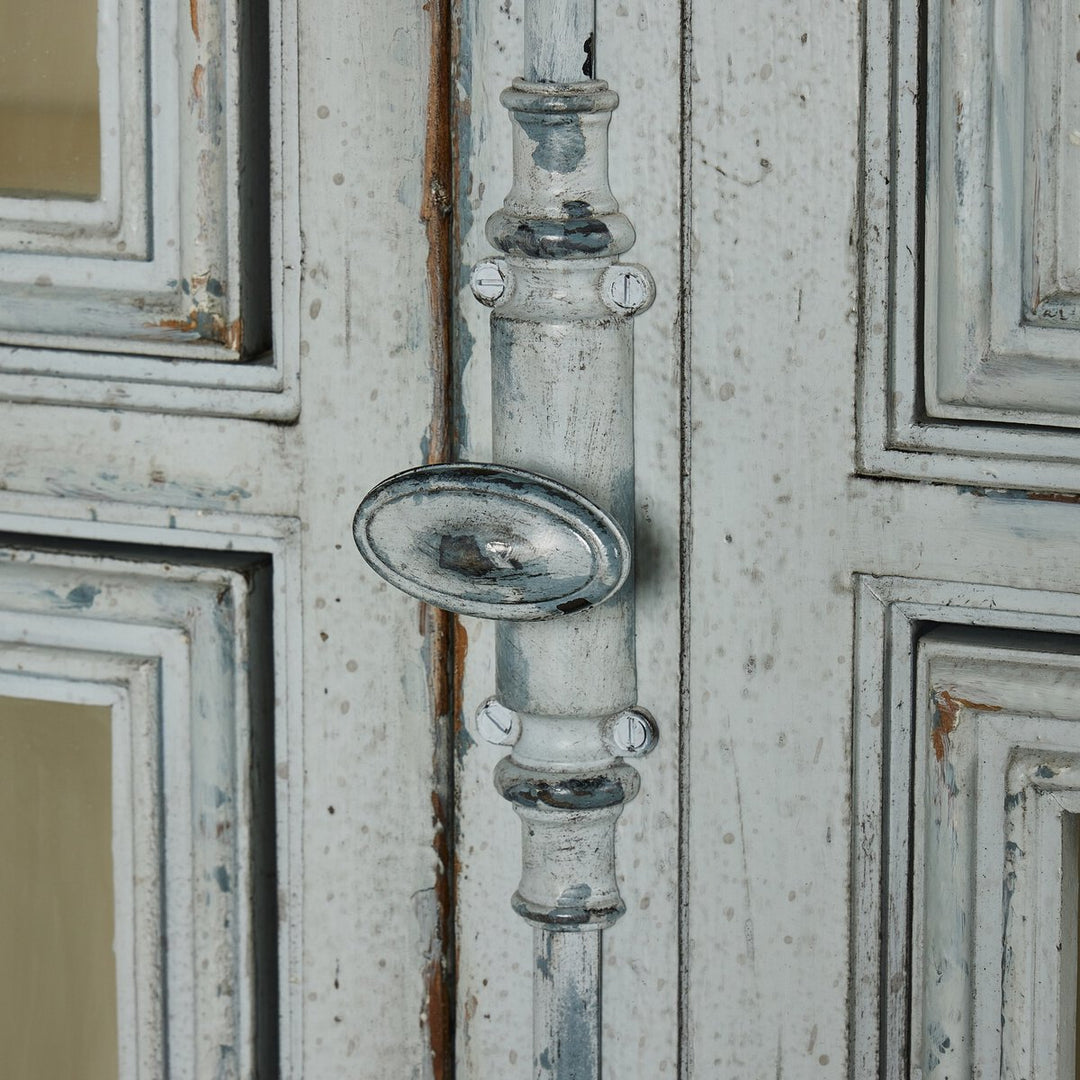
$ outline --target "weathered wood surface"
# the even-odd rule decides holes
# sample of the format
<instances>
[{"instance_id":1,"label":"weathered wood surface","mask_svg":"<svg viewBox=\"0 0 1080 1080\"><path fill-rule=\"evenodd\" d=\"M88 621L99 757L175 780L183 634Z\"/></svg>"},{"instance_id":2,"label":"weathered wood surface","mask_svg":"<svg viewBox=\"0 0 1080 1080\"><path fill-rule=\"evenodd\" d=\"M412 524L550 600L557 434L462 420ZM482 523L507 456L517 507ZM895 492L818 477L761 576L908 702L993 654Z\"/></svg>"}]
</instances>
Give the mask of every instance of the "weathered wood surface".
<instances>
[{"instance_id":1,"label":"weathered wood surface","mask_svg":"<svg viewBox=\"0 0 1080 1080\"><path fill-rule=\"evenodd\" d=\"M652 268L659 298L635 326L639 700L657 714L663 734L618 829L620 886L630 910L603 943L605 1077L874 1077L879 1066L878 1009L894 1002L877 978L883 816L881 724L912 716L910 641L885 650L914 609L934 620L1069 633L1079 508L1070 495L1030 497L887 479L854 479L856 369L873 366L873 394L889 385L880 343L889 315L915 317L878 287L893 242L880 157L888 146L887 5L869 4L871 103L865 134L874 170L859 165L860 15L846 3L686 5L630 0L600 10L597 70L622 96L612 124L612 189L639 232L632 256ZM284 1076L475 1077L529 1075L531 946L529 930L508 906L518 875L518 823L489 781L502 749L475 742L463 718L494 689L492 626L435 621L367 573L352 548L348 523L359 496L384 476L447 450L447 413L431 425L432 403L460 373L461 393L452 421L463 458L490 458L487 316L429 245L447 242L427 123L431 42L447 9L325 2L292 8L284 39L296 50L283 95L279 228L303 237L302 252L284 242L283 288L277 359L303 372L303 406L296 424L230 419L218 387L202 387L189 415L130 412L110 386L91 396L102 408L0 404L0 523L7 532L192 548L262 551L273 555ZM490 252L481 225L509 188L509 128L497 94L521 69L521 5L454 7L455 233L462 268ZM894 448L864 385L862 467L874 473L1075 490L1064 433L939 429ZM888 614L856 621L852 575L869 575L888 602L864 597ZM457 1003L440 961L456 894ZM886 948L902 955L904 927L887 925ZM861 242L867 319L858 341ZM855 215L861 184L871 197L861 226ZM683 21L691 51L679 86ZM680 204L680 147L691 187ZM895 384L909 411L914 389ZM453 747L454 785L442 764ZM451 795L460 815L446 832Z\"/></svg>"}]
</instances>

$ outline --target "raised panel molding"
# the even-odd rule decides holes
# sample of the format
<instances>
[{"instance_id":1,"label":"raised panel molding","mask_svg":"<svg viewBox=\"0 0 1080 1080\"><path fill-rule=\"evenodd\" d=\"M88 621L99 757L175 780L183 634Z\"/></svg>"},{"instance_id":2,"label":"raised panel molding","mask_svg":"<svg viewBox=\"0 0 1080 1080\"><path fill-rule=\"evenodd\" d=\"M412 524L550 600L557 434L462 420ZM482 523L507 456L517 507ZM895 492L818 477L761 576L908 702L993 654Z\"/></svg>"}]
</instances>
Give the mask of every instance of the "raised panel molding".
<instances>
[{"instance_id":1,"label":"raised panel molding","mask_svg":"<svg viewBox=\"0 0 1080 1080\"><path fill-rule=\"evenodd\" d=\"M1080 596L914 579L858 577L857 584L854 877L852 1078L918 1075L930 1078L1011 1075L1048 1080L1072 1074L1076 1009L1077 821L1080 799Z\"/></svg>"},{"instance_id":2,"label":"raised panel molding","mask_svg":"<svg viewBox=\"0 0 1080 1080\"><path fill-rule=\"evenodd\" d=\"M1075 821L1067 809L1078 801L1080 743L1080 640L1063 637L980 631L938 631L920 640L916 698L913 857L913 993L912 1054L925 1077L999 1075L1048 1080L1075 1074L1075 897L1066 905L1066 891L1077 887L1062 874L1067 857L1075 873ZM1071 927L1062 923L1065 906L1073 913Z\"/></svg>"},{"instance_id":3,"label":"raised panel molding","mask_svg":"<svg viewBox=\"0 0 1080 1080\"><path fill-rule=\"evenodd\" d=\"M0 548L0 694L110 705L113 711L116 933L122 1079L147 1080L164 1076L207 1078L276 1075L277 959L273 715L269 560L201 553L197 563L83 554L18 545Z\"/></svg>"},{"instance_id":4,"label":"raised panel molding","mask_svg":"<svg viewBox=\"0 0 1080 1080\"><path fill-rule=\"evenodd\" d=\"M276 1L237 9L221 0L169 7L128 0L103 0L99 62L101 72L102 198L97 201L0 198L0 400L106 406L110 408L293 420L299 409L297 296L299 289L298 168L294 10Z\"/></svg>"},{"instance_id":5,"label":"raised panel molding","mask_svg":"<svg viewBox=\"0 0 1080 1080\"><path fill-rule=\"evenodd\" d=\"M1079 190L1075 162L1080 100L1074 10L1062 0L950 6L940 0L874 0L867 7L863 150L865 161L861 234L863 249L859 429L859 464L864 472L1036 489L1080 487L1080 441L1080 307L1077 302Z\"/></svg>"}]
</instances>

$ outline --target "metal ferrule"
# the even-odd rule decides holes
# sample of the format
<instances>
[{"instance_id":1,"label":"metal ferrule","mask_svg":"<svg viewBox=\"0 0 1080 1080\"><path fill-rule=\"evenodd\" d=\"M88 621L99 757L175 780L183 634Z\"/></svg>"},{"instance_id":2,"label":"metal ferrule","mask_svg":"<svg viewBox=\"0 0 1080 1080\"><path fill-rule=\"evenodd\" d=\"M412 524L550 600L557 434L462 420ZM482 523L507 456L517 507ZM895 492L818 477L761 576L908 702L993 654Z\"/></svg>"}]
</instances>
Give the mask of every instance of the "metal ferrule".
<instances>
[{"instance_id":1,"label":"metal ferrule","mask_svg":"<svg viewBox=\"0 0 1080 1080\"><path fill-rule=\"evenodd\" d=\"M608 183L608 129L611 113L619 100L602 80L565 85L516 81L502 96L502 102L512 115L514 182L501 210L492 215L487 224L487 237L494 246L512 257L568 260L610 258L628 251L636 239L631 223L619 210Z\"/></svg>"},{"instance_id":2,"label":"metal ferrule","mask_svg":"<svg viewBox=\"0 0 1080 1080\"><path fill-rule=\"evenodd\" d=\"M624 803L635 796L640 782L636 770L621 761L611 761L605 770L586 773L524 767L508 756L495 769L495 786L511 801L522 822L523 850L522 877L512 901L515 911L534 924L561 930L602 929L613 924L625 910L616 882L614 852L614 826Z\"/></svg>"}]
</instances>

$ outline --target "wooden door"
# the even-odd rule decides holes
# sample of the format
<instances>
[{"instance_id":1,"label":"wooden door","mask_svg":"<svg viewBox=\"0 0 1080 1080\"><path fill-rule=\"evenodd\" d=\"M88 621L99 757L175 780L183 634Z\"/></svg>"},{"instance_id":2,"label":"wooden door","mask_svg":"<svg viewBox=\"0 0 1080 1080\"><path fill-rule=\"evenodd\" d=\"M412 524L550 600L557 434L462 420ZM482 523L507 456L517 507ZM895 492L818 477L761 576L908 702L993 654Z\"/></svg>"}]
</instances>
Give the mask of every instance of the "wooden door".
<instances>
[{"instance_id":1,"label":"wooden door","mask_svg":"<svg viewBox=\"0 0 1080 1080\"><path fill-rule=\"evenodd\" d=\"M636 324L638 694L663 731L618 829L619 883L629 910L604 941L605 1077L1073 1076L1076 1009L1078 619L1075 169L1077 24L1067 4L619 2L599 5L595 71L621 94L612 125L612 189L639 232L633 255L654 273L658 301ZM200 0L174 13L120 2L115 26L150 47L150 67L123 68L149 103L123 122L127 171L101 173L134 216L95 224L5 200L0 403L0 695L110 708L119 1070L126 1077L306 1076L475 1078L531 1075L530 931L508 906L518 875L518 821L490 784L501 750L477 739L471 715L494 688L491 624L425 610L372 577L352 547L351 512L373 483L411 464L491 454L486 315L467 293L468 266L489 252L482 225L510 188L509 125L497 95L521 69L522 3L274 3L241 33L225 8ZM243 188L242 151L266 145L264 182ZM178 242L188 290L168 276L168 239Z\"/></svg>"}]
</instances>

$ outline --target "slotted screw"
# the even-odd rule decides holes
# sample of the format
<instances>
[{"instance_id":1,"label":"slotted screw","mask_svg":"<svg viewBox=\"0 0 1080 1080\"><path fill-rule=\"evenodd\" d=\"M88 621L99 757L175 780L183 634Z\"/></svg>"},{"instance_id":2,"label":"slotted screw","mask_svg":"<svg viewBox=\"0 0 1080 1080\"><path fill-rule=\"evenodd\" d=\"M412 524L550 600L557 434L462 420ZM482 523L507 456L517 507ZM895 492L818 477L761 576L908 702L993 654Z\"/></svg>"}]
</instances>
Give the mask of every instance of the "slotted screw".
<instances>
[{"instance_id":1,"label":"slotted screw","mask_svg":"<svg viewBox=\"0 0 1080 1080\"><path fill-rule=\"evenodd\" d=\"M639 706L623 711L611 719L607 734L607 741L614 750L623 756L640 757L649 753L656 746L659 736L659 728L651 713Z\"/></svg>"},{"instance_id":2,"label":"slotted screw","mask_svg":"<svg viewBox=\"0 0 1080 1080\"><path fill-rule=\"evenodd\" d=\"M601 294L606 304L618 313L634 315L644 311L651 305L655 297L655 285L651 275L645 267L634 264L616 264L606 270L601 280Z\"/></svg>"},{"instance_id":3,"label":"slotted screw","mask_svg":"<svg viewBox=\"0 0 1080 1080\"><path fill-rule=\"evenodd\" d=\"M478 262L473 268L470 275L470 286L474 295L478 301L487 306L492 306L506 293L508 273L506 261L501 258L489 258Z\"/></svg>"},{"instance_id":4,"label":"slotted screw","mask_svg":"<svg viewBox=\"0 0 1080 1080\"><path fill-rule=\"evenodd\" d=\"M480 706L476 715L476 724L478 733L485 741L497 745L514 745L520 736L520 720L517 714L499 703L495 697L489 697Z\"/></svg>"}]
</instances>

